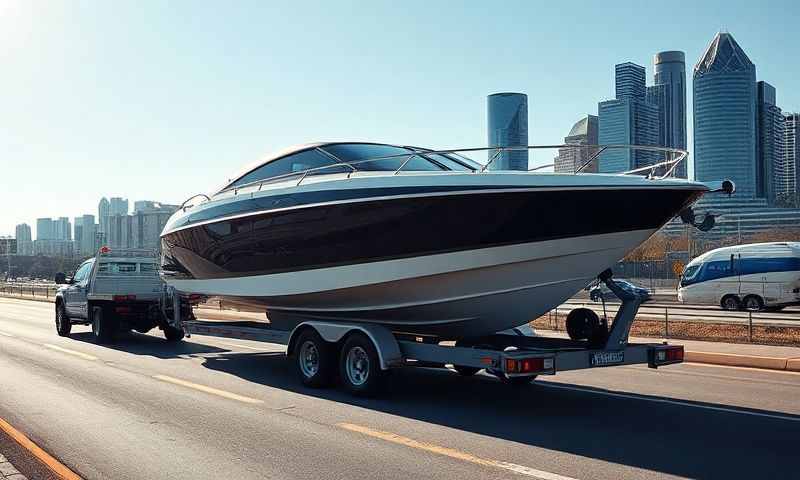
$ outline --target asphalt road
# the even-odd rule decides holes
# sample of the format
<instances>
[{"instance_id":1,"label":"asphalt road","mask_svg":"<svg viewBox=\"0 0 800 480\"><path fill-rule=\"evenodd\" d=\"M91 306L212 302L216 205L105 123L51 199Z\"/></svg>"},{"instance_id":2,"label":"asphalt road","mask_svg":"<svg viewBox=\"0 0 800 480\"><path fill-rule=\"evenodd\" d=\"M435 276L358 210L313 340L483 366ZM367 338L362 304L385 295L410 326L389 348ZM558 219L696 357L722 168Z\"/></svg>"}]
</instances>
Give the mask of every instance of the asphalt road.
<instances>
[{"instance_id":1,"label":"asphalt road","mask_svg":"<svg viewBox=\"0 0 800 480\"><path fill-rule=\"evenodd\" d=\"M72 339L55 336L51 304L0 298L0 416L28 434L32 439L86 479L191 478L462 479L475 478L604 479L635 478L797 478L797 441L800 434L800 374L686 364L653 370L642 367L622 367L563 373L517 389L484 375L466 379L444 370L411 369L394 372L392 388L383 399L355 399L337 390L308 390L299 385L278 346L196 336L178 345L167 344L160 336L132 334L111 346L94 345L87 327L74 327Z\"/></svg>"}]
</instances>

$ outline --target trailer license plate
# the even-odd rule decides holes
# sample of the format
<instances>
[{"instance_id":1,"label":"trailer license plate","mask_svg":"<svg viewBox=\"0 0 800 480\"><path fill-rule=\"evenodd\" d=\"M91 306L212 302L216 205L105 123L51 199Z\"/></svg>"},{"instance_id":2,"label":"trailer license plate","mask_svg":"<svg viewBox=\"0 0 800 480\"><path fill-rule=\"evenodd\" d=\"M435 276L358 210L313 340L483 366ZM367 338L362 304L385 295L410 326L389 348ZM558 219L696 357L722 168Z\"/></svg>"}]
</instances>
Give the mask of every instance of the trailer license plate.
<instances>
[{"instance_id":1,"label":"trailer license plate","mask_svg":"<svg viewBox=\"0 0 800 480\"><path fill-rule=\"evenodd\" d=\"M591 366L604 366L622 363L624 360L624 351L619 351L617 352L594 352L590 354L590 362Z\"/></svg>"}]
</instances>

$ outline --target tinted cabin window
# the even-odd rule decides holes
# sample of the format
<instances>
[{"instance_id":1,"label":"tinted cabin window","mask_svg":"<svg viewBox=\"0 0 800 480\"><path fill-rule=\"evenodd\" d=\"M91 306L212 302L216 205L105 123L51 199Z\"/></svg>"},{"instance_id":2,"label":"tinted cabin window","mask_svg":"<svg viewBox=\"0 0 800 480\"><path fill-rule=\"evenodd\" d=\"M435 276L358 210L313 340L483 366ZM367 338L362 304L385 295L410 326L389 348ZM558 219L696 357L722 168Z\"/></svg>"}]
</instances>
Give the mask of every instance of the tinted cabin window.
<instances>
[{"instance_id":1,"label":"tinted cabin window","mask_svg":"<svg viewBox=\"0 0 800 480\"><path fill-rule=\"evenodd\" d=\"M299 178L305 170L328 166L337 163L334 159L314 149L300 152L277 159L259 167L246 174L231 184L231 186L240 186L259 181L265 181L277 177L276 181L290 179L295 173ZM326 174L347 172L351 170L343 166L337 166L335 167L325 168L319 171L312 172L309 174Z\"/></svg>"},{"instance_id":2,"label":"tinted cabin window","mask_svg":"<svg viewBox=\"0 0 800 480\"><path fill-rule=\"evenodd\" d=\"M442 171L442 167L419 155L414 155L409 161L409 156L416 152L405 148L386 145L354 144L335 144L321 147L325 150L345 162L353 162L356 169L363 171L395 171L408 160L403 167L403 171ZM380 158L400 155L394 158ZM381 159L375 160L368 160L377 158Z\"/></svg>"}]
</instances>

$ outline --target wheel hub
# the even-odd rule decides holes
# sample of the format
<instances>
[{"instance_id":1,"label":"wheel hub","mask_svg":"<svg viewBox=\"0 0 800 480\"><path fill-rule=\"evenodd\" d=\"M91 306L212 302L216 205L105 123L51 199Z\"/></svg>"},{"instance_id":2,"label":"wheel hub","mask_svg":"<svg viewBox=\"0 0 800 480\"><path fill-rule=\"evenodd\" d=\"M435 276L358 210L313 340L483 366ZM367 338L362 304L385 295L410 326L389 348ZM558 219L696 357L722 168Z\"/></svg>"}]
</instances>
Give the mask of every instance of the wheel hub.
<instances>
[{"instance_id":1,"label":"wheel hub","mask_svg":"<svg viewBox=\"0 0 800 480\"><path fill-rule=\"evenodd\" d=\"M366 352L362 347L358 346L354 347L348 352L346 362L346 371L349 381L355 385L363 385L368 379L370 366L369 362L369 358Z\"/></svg>"},{"instance_id":2,"label":"wheel hub","mask_svg":"<svg viewBox=\"0 0 800 480\"><path fill-rule=\"evenodd\" d=\"M311 341L306 341L301 346L299 356L299 365L304 376L310 378L317 374L319 370L319 365L320 359L318 350L315 344Z\"/></svg>"}]
</instances>

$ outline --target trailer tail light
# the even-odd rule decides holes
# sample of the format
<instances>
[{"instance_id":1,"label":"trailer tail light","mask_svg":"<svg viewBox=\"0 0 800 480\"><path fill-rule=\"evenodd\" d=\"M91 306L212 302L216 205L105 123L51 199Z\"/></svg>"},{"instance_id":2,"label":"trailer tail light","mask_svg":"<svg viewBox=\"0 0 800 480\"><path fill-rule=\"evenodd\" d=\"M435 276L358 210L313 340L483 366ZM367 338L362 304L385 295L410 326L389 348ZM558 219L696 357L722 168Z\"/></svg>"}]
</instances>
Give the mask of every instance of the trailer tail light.
<instances>
[{"instance_id":1,"label":"trailer tail light","mask_svg":"<svg viewBox=\"0 0 800 480\"><path fill-rule=\"evenodd\" d=\"M648 367L655 368L659 366L671 364L680 363L684 361L684 349L682 345L667 345L656 347L650 351L648 356L649 358Z\"/></svg>"},{"instance_id":2,"label":"trailer tail light","mask_svg":"<svg viewBox=\"0 0 800 480\"><path fill-rule=\"evenodd\" d=\"M506 358L505 365L505 372L509 374L526 374L549 373L554 373L554 358L536 357L532 358Z\"/></svg>"},{"instance_id":3,"label":"trailer tail light","mask_svg":"<svg viewBox=\"0 0 800 480\"><path fill-rule=\"evenodd\" d=\"M134 301L136 300L136 295L114 295L113 297L113 301L117 302Z\"/></svg>"}]
</instances>

